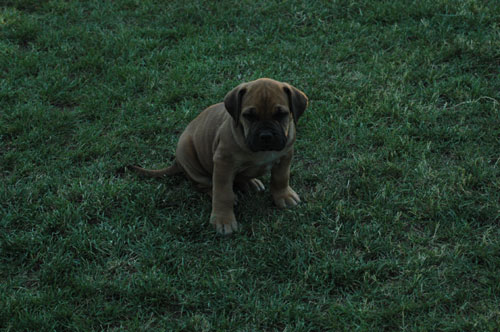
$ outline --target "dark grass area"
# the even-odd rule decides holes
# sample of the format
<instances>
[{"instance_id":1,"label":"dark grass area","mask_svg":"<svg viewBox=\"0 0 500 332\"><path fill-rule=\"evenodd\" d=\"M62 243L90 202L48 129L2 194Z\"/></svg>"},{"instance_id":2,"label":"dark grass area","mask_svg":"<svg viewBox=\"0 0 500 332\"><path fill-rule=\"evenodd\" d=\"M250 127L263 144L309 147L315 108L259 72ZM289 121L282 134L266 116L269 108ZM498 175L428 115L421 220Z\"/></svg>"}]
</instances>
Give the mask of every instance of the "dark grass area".
<instances>
[{"instance_id":1,"label":"dark grass area","mask_svg":"<svg viewBox=\"0 0 500 332\"><path fill-rule=\"evenodd\" d=\"M497 331L500 327L500 16L498 1L216 1L7 1L0 3L0 327L8 331L90 330L297 331ZM116 171L124 165L134 163L157 168L171 163L177 139L187 123L206 107L221 100L238 83L268 76L291 84L307 93L311 105L300 122L291 182L304 203L290 210L276 210L268 192L243 196L235 211L243 230L231 238L219 238L209 224L210 199L194 190L183 177L154 180Z\"/></svg>"}]
</instances>

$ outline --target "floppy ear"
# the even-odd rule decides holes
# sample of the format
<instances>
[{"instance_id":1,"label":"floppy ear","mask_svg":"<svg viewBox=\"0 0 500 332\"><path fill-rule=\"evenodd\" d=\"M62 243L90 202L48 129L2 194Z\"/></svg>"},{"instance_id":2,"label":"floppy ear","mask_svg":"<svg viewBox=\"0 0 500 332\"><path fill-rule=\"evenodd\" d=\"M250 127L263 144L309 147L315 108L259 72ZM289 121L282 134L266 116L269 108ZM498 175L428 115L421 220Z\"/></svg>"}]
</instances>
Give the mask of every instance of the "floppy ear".
<instances>
[{"instance_id":1,"label":"floppy ear","mask_svg":"<svg viewBox=\"0 0 500 332\"><path fill-rule=\"evenodd\" d=\"M240 84L232 90L225 95L224 102L225 108L234 120L236 126L239 127L239 119L241 111L242 100L243 96L246 91L245 84Z\"/></svg>"},{"instance_id":2,"label":"floppy ear","mask_svg":"<svg viewBox=\"0 0 500 332\"><path fill-rule=\"evenodd\" d=\"M308 105L308 99L306 95L301 91L294 87L290 85L286 84L283 88L288 97L289 104L290 110L293 116L295 124L296 124L299 118L304 112Z\"/></svg>"}]
</instances>

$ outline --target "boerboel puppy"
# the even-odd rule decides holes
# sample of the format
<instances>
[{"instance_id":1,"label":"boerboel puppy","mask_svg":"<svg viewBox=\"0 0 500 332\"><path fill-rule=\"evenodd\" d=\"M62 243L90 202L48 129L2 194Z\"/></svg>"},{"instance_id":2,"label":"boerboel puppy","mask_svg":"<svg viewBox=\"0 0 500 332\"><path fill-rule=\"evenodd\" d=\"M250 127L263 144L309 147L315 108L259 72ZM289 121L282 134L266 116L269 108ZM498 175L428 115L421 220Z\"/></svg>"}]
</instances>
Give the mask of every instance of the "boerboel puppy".
<instances>
[{"instance_id":1,"label":"boerboel puppy","mask_svg":"<svg viewBox=\"0 0 500 332\"><path fill-rule=\"evenodd\" d=\"M234 213L235 197L233 186L244 191L251 189L259 191L264 189L264 184L257 178L271 170L270 190L275 203L278 207L283 208L297 205L300 201L299 195L289 186L290 166L293 153L293 146L296 136L296 124L308 105L308 98L304 93L291 85L266 78L256 80L238 85L225 96L224 102L213 105L204 110L190 123L182 134L177 145L175 162L172 166L159 170L149 170L136 166L130 166L140 173L156 177L183 172L200 190L207 191L212 196L212 209L210 221L215 227L218 233L228 235L239 228Z\"/></svg>"}]
</instances>

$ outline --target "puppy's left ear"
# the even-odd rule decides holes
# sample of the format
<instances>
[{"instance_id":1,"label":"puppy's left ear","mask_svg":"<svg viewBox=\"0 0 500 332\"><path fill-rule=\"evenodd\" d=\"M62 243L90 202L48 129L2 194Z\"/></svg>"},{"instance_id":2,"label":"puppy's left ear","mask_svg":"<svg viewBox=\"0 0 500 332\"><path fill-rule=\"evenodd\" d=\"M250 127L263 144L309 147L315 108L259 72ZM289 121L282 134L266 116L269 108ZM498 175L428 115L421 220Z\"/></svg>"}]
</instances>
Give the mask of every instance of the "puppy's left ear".
<instances>
[{"instance_id":1,"label":"puppy's left ear","mask_svg":"<svg viewBox=\"0 0 500 332\"><path fill-rule=\"evenodd\" d=\"M291 111L294 119L295 125L299 118L304 112L308 105L308 98L303 92L296 88L286 83L283 88L288 97L290 111Z\"/></svg>"},{"instance_id":2,"label":"puppy's left ear","mask_svg":"<svg viewBox=\"0 0 500 332\"><path fill-rule=\"evenodd\" d=\"M234 121L236 126L238 127L240 122L239 119L241 111L242 102L243 96L246 92L245 83L239 85L225 95L224 102L225 107L228 112L232 117Z\"/></svg>"}]
</instances>

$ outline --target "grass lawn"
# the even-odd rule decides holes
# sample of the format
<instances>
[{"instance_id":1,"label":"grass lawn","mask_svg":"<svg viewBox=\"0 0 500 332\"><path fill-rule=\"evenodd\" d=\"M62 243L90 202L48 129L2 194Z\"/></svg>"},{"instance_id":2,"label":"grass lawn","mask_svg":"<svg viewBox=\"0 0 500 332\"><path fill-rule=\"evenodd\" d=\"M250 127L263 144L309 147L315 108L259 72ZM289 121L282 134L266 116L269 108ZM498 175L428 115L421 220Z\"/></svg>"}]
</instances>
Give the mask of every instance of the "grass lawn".
<instances>
[{"instance_id":1,"label":"grass lawn","mask_svg":"<svg viewBox=\"0 0 500 332\"><path fill-rule=\"evenodd\" d=\"M3 0L0 7L0 327L8 331L451 331L500 331L500 6L498 1L404 0L269 1ZM235 212L243 230L232 237L218 237L209 224L210 198L195 191L185 178L146 179L129 172L117 173L119 167L133 163L158 168L172 163L177 139L185 126L204 108L219 101L238 83L268 76L292 84L306 93L311 103L299 123L291 183L304 202L290 211L274 208L269 191L243 196Z\"/></svg>"}]
</instances>

